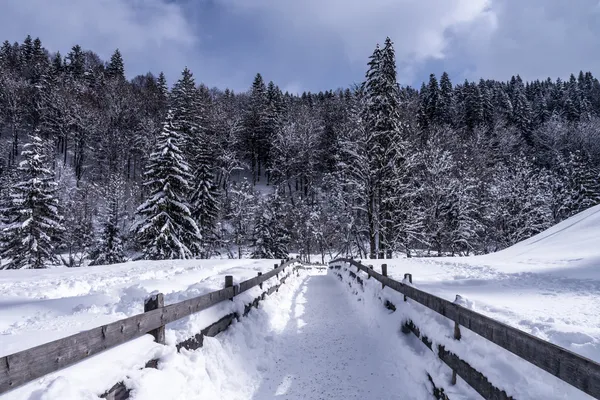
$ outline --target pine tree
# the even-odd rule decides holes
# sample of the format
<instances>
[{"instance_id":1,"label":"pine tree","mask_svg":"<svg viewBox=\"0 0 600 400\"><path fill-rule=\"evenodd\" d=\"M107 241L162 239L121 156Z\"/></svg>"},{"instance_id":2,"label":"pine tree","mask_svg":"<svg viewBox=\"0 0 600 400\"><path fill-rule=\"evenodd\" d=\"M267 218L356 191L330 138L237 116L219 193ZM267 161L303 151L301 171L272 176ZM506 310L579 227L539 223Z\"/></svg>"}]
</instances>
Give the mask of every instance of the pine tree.
<instances>
[{"instance_id":1,"label":"pine tree","mask_svg":"<svg viewBox=\"0 0 600 400\"><path fill-rule=\"evenodd\" d=\"M194 169L195 146L200 139L203 129L200 122L201 115L204 111L203 107L200 101L199 94L192 72L187 67L183 70L181 78L175 84L172 89L170 101L170 105L172 110L173 122L182 136L182 151L188 162Z\"/></svg>"},{"instance_id":2,"label":"pine tree","mask_svg":"<svg viewBox=\"0 0 600 400\"><path fill-rule=\"evenodd\" d=\"M197 146L196 160L198 165L195 171L193 179L193 189L190 200L192 215L198 226L202 237L202 258L210 258L210 248L217 235L216 228L216 224L219 214L219 208L218 196L215 184L215 178L211 166L213 156L205 144L204 146Z\"/></svg>"},{"instance_id":3,"label":"pine tree","mask_svg":"<svg viewBox=\"0 0 600 400\"><path fill-rule=\"evenodd\" d=\"M253 237L253 245L254 249L251 256L253 258L259 258L278 259L287 258L288 254L288 250L289 234L282 225L282 216L278 211L280 199L278 195L276 194L269 199L263 202L258 206Z\"/></svg>"},{"instance_id":4,"label":"pine tree","mask_svg":"<svg viewBox=\"0 0 600 400\"><path fill-rule=\"evenodd\" d=\"M488 130L488 132L493 130L495 121L494 118L494 106L492 102L492 94L490 89L486 85L484 80L482 79L479 84L479 88L482 98L482 120L484 124Z\"/></svg>"},{"instance_id":5,"label":"pine tree","mask_svg":"<svg viewBox=\"0 0 600 400\"><path fill-rule=\"evenodd\" d=\"M145 173L146 180L145 185L149 191L149 199L137 208L138 220L133 229L136 234L138 242L147 259L188 259L198 254L202 238L198 227L191 215L190 208L186 200L189 190L189 183L191 176L188 165L180 149L182 138L180 133L173 123L173 114L169 112L157 142L155 150L151 155Z\"/></svg>"},{"instance_id":6,"label":"pine tree","mask_svg":"<svg viewBox=\"0 0 600 400\"><path fill-rule=\"evenodd\" d=\"M444 72L440 79L440 103L439 108L440 122L444 124L451 125L455 122L453 120L454 104L453 87L451 81L447 72Z\"/></svg>"},{"instance_id":7,"label":"pine tree","mask_svg":"<svg viewBox=\"0 0 600 400\"><path fill-rule=\"evenodd\" d=\"M376 48L371 58L364 86L366 101L364 115L367 137L366 142L369 164L368 169L370 174L367 188L368 200L366 206L369 224L370 256L383 258L386 248L386 239L393 236L390 204L385 201L389 194L394 179L391 175L397 158L403 155L403 143L400 133L402 129L399 112L399 98L396 71L395 55L392 42L387 38L383 49Z\"/></svg>"},{"instance_id":8,"label":"pine tree","mask_svg":"<svg viewBox=\"0 0 600 400\"><path fill-rule=\"evenodd\" d=\"M68 72L72 76L77 79L83 78L85 70L85 57L82 49L79 45L75 45L72 49L67 55L66 59L67 63L66 67Z\"/></svg>"},{"instance_id":9,"label":"pine tree","mask_svg":"<svg viewBox=\"0 0 600 400\"><path fill-rule=\"evenodd\" d=\"M9 212L10 218L9 224L3 229L2 242L2 258L10 259L4 268L8 269L39 268L46 268L48 263L57 263L57 258L54 253L56 237L63 229L59 212L53 173L47 166L47 160L45 152L45 146L38 133L30 135L30 141L24 147L22 154L23 160L18 169L21 181L15 185L11 207Z\"/></svg>"},{"instance_id":10,"label":"pine tree","mask_svg":"<svg viewBox=\"0 0 600 400\"><path fill-rule=\"evenodd\" d=\"M519 131L522 139L526 145L533 146L534 143L532 121L532 113L531 106L525 95L524 90L517 86L514 97L515 97L513 115L514 124Z\"/></svg>"},{"instance_id":11,"label":"pine tree","mask_svg":"<svg viewBox=\"0 0 600 400\"><path fill-rule=\"evenodd\" d=\"M440 90L435 74L430 74L429 85L428 83L425 102L425 111L429 121L435 125L439 125L441 121L441 113L440 94Z\"/></svg>"},{"instance_id":12,"label":"pine tree","mask_svg":"<svg viewBox=\"0 0 600 400\"><path fill-rule=\"evenodd\" d=\"M228 206L227 218L232 227L233 243L235 244L238 258L242 258L245 253L245 248L250 244L250 240L252 236L252 219L256 211L256 194L254 193L250 184L245 178L240 184L234 184L230 191Z\"/></svg>"},{"instance_id":13,"label":"pine tree","mask_svg":"<svg viewBox=\"0 0 600 400\"><path fill-rule=\"evenodd\" d=\"M91 262L90 265L107 265L124 262L126 260L120 226L124 209L123 205L124 189L125 183L121 177L114 175L108 178L108 183L103 192L106 203L102 213L102 228L100 238L95 248L90 255Z\"/></svg>"},{"instance_id":14,"label":"pine tree","mask_svg":"<svg viewBox=\"0 0 600 400\"><path fill-rule=\"evenodd\" d=\"M119 49L116 49L111 58L109 63L106 68L106 73L108 77L121 80L125 80L124 67L124 62Z\"/></svg>"},{"instance_id":15,"label":"pine tree","mask_svg":"<svg viewBox=\"0 0 600 400\"><path fill-rule=\"evenodd\" d=\"M265 145L269 135L268 100L267 93L267 89L261 75L257 74L252 85L250 96L249 105L245 113L243 123L244 128L242 146L243 144L243 150L250 162L253 176L253 185L260 181L266 152Z\"/></svg>"},{"instance_id":16,"label":"pine tree","mask_svg":"<svg viewBox=\"0 0 600 400\"><path fill-rule=\"evenodd\" d=\"M465 101L465 123L468 131L471 132L480 124L484 122L484 103L480 88L476 84L465 81L464 87L467 97Z\"/></svg>"}]
</instances>

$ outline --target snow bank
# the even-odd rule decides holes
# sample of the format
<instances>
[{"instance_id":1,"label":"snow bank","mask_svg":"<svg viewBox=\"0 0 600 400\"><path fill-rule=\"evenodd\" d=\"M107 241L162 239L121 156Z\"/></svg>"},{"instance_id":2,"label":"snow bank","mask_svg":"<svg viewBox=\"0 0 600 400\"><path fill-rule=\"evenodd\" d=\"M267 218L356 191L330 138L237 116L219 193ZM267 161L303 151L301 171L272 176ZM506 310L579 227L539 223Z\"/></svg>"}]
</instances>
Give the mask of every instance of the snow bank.
<instances>
[{"instance_id":1,"label":"snow bank","mask_svg":"<svg viewBox=\"0 0 600 400\"><path fill-rule=\"evenodd\" d=\"M457 355L488 378L491 383L511 396L520 399L538 399L542 398L563 399L591 399L591 397L561 381L553 376L462 327L461 331L462 337L460 341L453 340L453 322L442 316L411 300L404 302L403 295L388 288L382 289L380 283L373 279L367 279L367 274L354 267L349 267L349 271L356 273L363 281L364 287L356 282L343 267L340 271L344 279L344 286L360 299L366 314L374 316L373 324L390 324L398 330L407 321L411 321L433 342L435 350L437 344L441 344L449 351ZM440 360L426 362L428 372L447 390L456 390L449 383L449 370L446 366L440 367ZM384 305L386 299L396 306L396 311L385 316L381 310L385 310ZM433 355L424 345L420 344L424 352ZM471 305L467 299L463 298L459 300L467 305ZM464 383L459 377L457 388ZM479 398L475 393L471 398ZM455 394L449 398L456 398Z\"/></svg>"},{"instance_id":2,"label":"snow bank","mask_svg":"<svg viewBox=\"0 0 600 400\"><path fill-rule=\"evenodd\" d=\"M225 275L233 275L236 283L254 277L258 271L265 272L271 270L276 260L173 260L169 261L142 261L106 266L66 269L36 270L9 270L0 272L0 356L6 355L143 312L143 300L154 293L161 292L165 294L165 304L171 304L223 288Z\"/></svg>"},{"instance_id":3,"label":"snow bank","mask_svg":"<svg viewBox=\"0 0 600 400\"><path fill-rule=\"evenodd\" d=\"M273 268L275 260L190 260L153 262L143 261L110 266L103 266L80 269L37 271L4 271L0 276L0 354L6 355L110 322L143 312L143 301L152 293L161 292L165 294L165 304L171 304L223 288L225 275L234 275L234 284L256 276L258 271L267 272ZM1 397L5 399L40 398L88 398L102 393L130 373L142 367L148 360L161 357L168 347L157 345L147 335L17 389ZM191 337L222 317L233 312L243 312L244 306L263 292L260 288L255 287L237 296L233 302L225 302L167 325L166 338L169 345ZM275 276L263 284L264 290L279 283Z\"/></svg>"},{"instance_id":4,"label":"snow bank","mask_svg":"<svg viewBox=\"0 0 600 400\"><path fill-rule=\"evenodd\" d=\"M414 281L421 289L452 301L459 295L471 302L474 310L596 361L600 361L600 206L595 206L531 238L502 251L484 256L447 258L421 258L381 260L362 260L363 264L372 264L379 272L381 263L388 263L388 274L396 280L401 280L404 273L412 273Z\"/></svg>"}]
</instances>

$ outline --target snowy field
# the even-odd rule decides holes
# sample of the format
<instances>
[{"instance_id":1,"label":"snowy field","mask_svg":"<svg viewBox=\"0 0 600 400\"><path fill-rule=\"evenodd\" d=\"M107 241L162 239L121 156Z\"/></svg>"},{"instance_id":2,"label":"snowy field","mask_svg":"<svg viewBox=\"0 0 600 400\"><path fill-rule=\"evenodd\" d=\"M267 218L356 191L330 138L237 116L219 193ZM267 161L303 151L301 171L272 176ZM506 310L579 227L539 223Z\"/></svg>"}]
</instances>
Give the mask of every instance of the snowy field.
<instances>
[{"instance_id":1,"label":"snowy field","mask_svg":"<svg viewBox=\"0 0 600 400\"><path fill-rule=\"evenodd\" d=\"M154 293L161 292L165 294L165 304L171 304L223 288L225 275L233 275L235 283L254 277L258 271L266 272L272 269L277 260L179 260L175 261L142 261L123 264L72 269L24 270L4 271L0 272L0 356L10 354L69 335L143 312L143 300ZM162 347L153 343L151 337L147 335L56 374L52 374L3 396L2 399L83 398L78 390L70 397L69 390L82 386L92 393L100 394L134 370L144 365L147 360L157 357ZM262 291L257 287L236 297L236 302L223 302L211 308L169 325L167 331L167 343L172 344L190 337L222 317L250 302ZM34 392L44 393L58 385L67 387L58 391L60 395L47 397L29 396ZM277 283L277 278L272 278L265 284L265 288ZM59 377L66 374L72 378L69 384Z\"/></svg>"},{"instance_id":2,"label":"snowy field","mask_svg":"<svg viewBox=\"0 0 600 400\"><path fill-rule=\"evenodd\" d=\"M239 310L261 292L258 288L166 327L168 347L155 344L147 335L5 394L1 400L26 399L37 400L94 399L124 377L135 399L293 399L316 398L339 399L398 398L388 394L402 392L405 399L423 399L432 397L425 371L450 391L451 399L475 399L479 396L462 382L455 386L448 385L450 371L413 337L399 334L399 324L408 316L438 342L443 343L485 374L495 384L521 399L553 398L560 399L587 399L587 396L463 329L463 340L459 343L452 341L450 322L416 305L402 302L400 295L386 288L383 294L400 307L394 315L380 305L380 285L368 280L366 292L342 283L334 275L314 272L291 277L282 288L244 318L216 338L207 338L201 350L177 353L172 345L191 336L232 311ZM390 275L400 281L405 273L412 273L415 286L453 301L459 293L468 307L600 362L600 249L597 244L600 230L600 206L576 216L543 233L503 251L487 256L460 258L397 259L383 261L363 260L377 269L386 261ZM1 271L0 276L0 355L6 355L142 312L144 299L155 292L164 292L166 305L222 288L225 275L233 275L236 283L272 269L276 260L192 260L188 261L142 261L110 266L67 269ZM159 370L139 368L152 358L160 358ZM265 287L279 283L277 278L270 279Z\"/></svg>"},{"instance_id":3,"label":"snowy field","mask_svg":"<svg viewBox=\"0 0 600 400\"><path fill-rule=\"evenodd\" d=\"M572 217L546 231L505 250L484 256L456 258L434 258L378 260L363 260L363 264L372 264L379 272L381 263L388 263L388 274L398 280L402 280L404 273L413 273L413 283L421 289L452 301L457 294L471 302L474 310L568 349L600 363L600 205Z\"/></svg>"}]
</instances>

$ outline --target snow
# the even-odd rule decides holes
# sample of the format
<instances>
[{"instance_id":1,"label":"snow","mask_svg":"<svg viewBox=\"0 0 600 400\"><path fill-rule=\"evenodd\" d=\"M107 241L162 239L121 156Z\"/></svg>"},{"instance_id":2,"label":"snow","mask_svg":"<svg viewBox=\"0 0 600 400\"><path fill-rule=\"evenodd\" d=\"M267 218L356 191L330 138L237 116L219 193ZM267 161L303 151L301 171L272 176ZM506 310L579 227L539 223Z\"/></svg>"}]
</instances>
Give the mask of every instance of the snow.
<instances>
[{"instance_id":1,"label":"snow","mask_svg":"<svg viewBox=\"0 0 600 400\"><path fill-rule=\"evenodd\" d=\"M233 275L235 284L272 269L276 260L178 260L174 261L141 261L114 265L75 269L31 270L4 271L0 276L0 355L6 355L142 312L144 299L157 291L164 293L167 305L223 288L224 275ZM3 395L1 399L80 399L95 398L128 375L132 376L149 360L155 358L167 359L175 349L174 344L191 337L224 316L233 312L242 313L244 306L263 292L256 287L237 295L234 302L223 302L191 316L167 325L166 336L167 346L158 345L147 335L90 358L70 367L48 375ZM280 281L275 277L263 283L263 291Z\"/></svg>"},{"instance_id":2,"label":"snow","mask_svg":"<svg viewBox=\"0 0 600 400\"><path fill-rule=\"evenodd\" d=\"M202 349L177 352L173 344L188 338L225 315L238 311L262 292L258 287L238 295L232 303L227 301L167 326L167 346L158 345L147 335L4 394L1 399L94 399L124 377L134 399L316 399L389 398L400 393L405 399L430 399L432 390L426 374L453 399L471 399L480 397L460 379L456 386L449 385L451 371L413 335L404 335L399 328L409 318L435 343L443 345L484 374L494 384L516 398L588 399L586 395L464 328L460 342L452 339L452 322L397 293L360 273L365 283L364 289L343 272L344 283L334 274L315 271L290 276L283 286L238 322L214 338L206 338ZM380 264L387 263L389 275L401 281L405 273L412 273L414 285L600 362L600 269L595 267L600 259L595 240L600 222L600 206L576 216L532 238L503 251L485 256L454 258L363 260L380 271ZM65 336L142 312L144 299L157 292L164 292L167 305L222 288L225 275L233 275L235 284L272 269L276 260L180 260L176 261L142 261L75 269L23 270L3 271L0 275L0 355L6 355ZM147 360L159 358L159 369L141 369ZM387 299L398 308L394 313L381 305ZM278 277L265 282L265 289L279 282Z\"/></svg>"},{"instance_id":3,"label":"snow","mask_svg":"<svg viewBox=\"0 0 600 400\"><path fill-rule=\"evenodd\" d=\"M600 249L597 242L600 235L600 205L589 209L533 237L500 252L477 257L374 260L363 260L364 265L372 264L378 272L382 263L388 263L388 275L401 281L406 273L412 273L414 286L454 302L459 294L461 303L476 311L596 361L600 362ZM485 364L490 362L483 357L479 362Z\"/></svg>"},{"instance_id":4,"label":"snow","mask_svg":"<svg viewBox=\"0 0 600 400\"><path fill-rule=\"evenodd\" d=\"M349 268L363 278L364 288L354 281L346 271L340 270L345 282L340 284L363 304L364 314L377 315L378 310L384 310L382 302L389 299L396 307L396 311L387 315L376 318L376 323L383 323L385 318L387 323L397 327L409 319L432 341L435 349L437 344L441 344L449 351L454 353L484 375L494 385L514 398L521 399L591 399L591 397L561 381L553 376L521 359L509 352L471 332L463 327L461 331L462 339L458 341L453 339L453 322L441 316L419 304L410 300L403 302L403 295L388 288L382 289L380 283L373 279L369 280L364 272L357 272L355 267ZM436 365L439 359L425 364L431 375L437 374L438 378L433 380L448 390L461 390L464 381L459 377L457 387L450 386L448 376L450 371L447 367ZM480 398L476 393L464 394L469 388L463 388L463 394L468 398ZM448 396L453 399L458 397L455 395ZM432 353L427 348L426 352ZM416 363L417 368L421 365ZM424 345L420 344L424 350Z\"/></svg>"},{"instance_id":5,"label":"snow","mask_svg":"<svg viewBox=\"0 0 600 400\"><path fill-rule=\"evenodd\" d=\"M8 270L0 272L0 357L88 329L143 312L143 300L153 293L162 292L165 296L165 303L170 304L223 288L224 275L233 275L236 282L255 277L258 271L265 272L273 268L274 260L179 260L175 261L140 261L114 265L67 269L61 268L42 270Z\"/></svg>"}]
</instances>

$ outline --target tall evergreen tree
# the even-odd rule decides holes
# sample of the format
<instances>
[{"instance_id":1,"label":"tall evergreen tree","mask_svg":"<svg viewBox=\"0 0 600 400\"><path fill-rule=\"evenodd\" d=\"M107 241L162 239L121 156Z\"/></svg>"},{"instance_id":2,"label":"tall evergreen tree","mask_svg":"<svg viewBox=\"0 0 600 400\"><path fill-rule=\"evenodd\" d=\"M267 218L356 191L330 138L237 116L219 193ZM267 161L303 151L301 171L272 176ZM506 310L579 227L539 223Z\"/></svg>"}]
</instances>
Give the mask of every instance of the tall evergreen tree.
<instances>
[{"instance_id":1,"label":"tall evergreen tree","mask_svg":"<svg viewBox=\"0 0 600 400\"><path fill-rule=\"evenodd\" d=\"M3 267L7 269L40 268L46 268L49 263L57 263L57 257L54 252L57 235L62 231L61 218L59 212L53 173L48 167L44 143L38 134L32 134L22 153L23 159L18 169L21 181L15 185L11 208L9 212L10 218L9 224L3 229L2 240L3 244L1 256L10 261Z\"/></svg>"},{"instance_id":2,"label":"tall evergreen tree","mask_svg":"<svg viewBox=\"0 0 600 400\"><path fill-rule=\"evenodd\" d=\"M368 196L368 202L366 206L369 222L370 256L383 258L386 248L386 238L392 236L392 225L390 204L385 201L388 197L393 181L393 166L397 158L403 154L399 108L399 98L396 69L395 54L391 40L387 38L383 49L376 48L371 58L364 86L366 95L365 116L367 139L366 141L370 175L367 188Z\"/></svg>"},{"instance_id":3,"label":"tall evergreen tree","mask_svg":"<svg viewBox=\"0 0 600 400\"><path fill-rule=\"evenodd\" d=\"M447 72L444 72L440 79L440 103L439 108L440 122L449 125L453 124L454 103L453 88L451 81Z\"/></svg>"},{"instance_id":4,"label":"tall evergreen tree","mask_svg":"<svg viewBox=\"0 0 600 400\"><path fill-rule=\"evenodd\" d=\"M201 138L203 128L200 122L201 115L204 111L200 99L198 90L192 72L186 67L183 71L180 79L176 82L171 91L170 104L172 112L173 122L182 136L182 149L188 163L194 168L195 146Z\"/></svg>"},{"instance_id":5,"label":"tall evergreen tree","mask_svg":"<svg viewBox=\"0 0 600 400\"><path fill-rule=\"evenodd\" d=\"M268 140L269 132L268 104L267 89L265 84L261 75L257 74L251 87L249 104L244 116L243 126L244 124L243 141L244 151L247 157L250 161L253 178L253 184L260 180L264 165L265 156L267 149L265 144Z\"/></svg>"},{"instance_id":6,"label":"tall evergreen tree","mask_svg":"<svg viewBox=\"0 0 600 400\"><path fill-rule=\"evenodd\" d=\"M90 255L91 262L90 265L107 265L124 262L126 260L122 238L121 225L124 209L123 201L125 181L117 175L114 175L109 178L108 183L103 192L106 203L102 213L102 221L100 239L95 248Z\"/></svg>"},{"instance_id":7,"label":"tall evergreen tree","mask_svg":"<svg viewBox=\"0 0 600 400\"><path fill-rule=\"evenodd\" d=\"M193 178L193 188L190 200L192 215L198 226L202 237L201 254L203 258L208 258L211 253L210 245L214 242L217 235L216 228L216 224L220 209L215 184L215 178L211 167L213 156L211 152L205 146L196 146L197 150L196 158L198 167L195 170Z\"/></svg>"},{"instance_id":8,"label":"tall evergreen tree","mask_svg":"<svg viewBox=\"0 0 600 400\"><path fill-rule=\"evenodd\" d=\"M189 167L180 148L182 141L181 135L173 123L173 114L169 112L158 140L154 151L150 157L145 174L146 180L145 185L150 192L148 200L138 207L136 212L138 220L133 229L137 236L138 242L147 259L186 259L194 257L200 251L200 242L202 238L198 227L191 215L191 211L186 199L190 189L189 184L191 177Z\"/></svg>"},{"instance_id":9,"label":"tall evergreen tree","mask_svg":"<svg viewBox=\"0 0 600 400\"><path fill-rule=\"evenodd\" d=\"M108 77L112 78L121 79L121 80L125 79L124 68L124 62L119 49L116 49L111 58L106 68L106 73Z\"/></svg>"}]
</instances>

